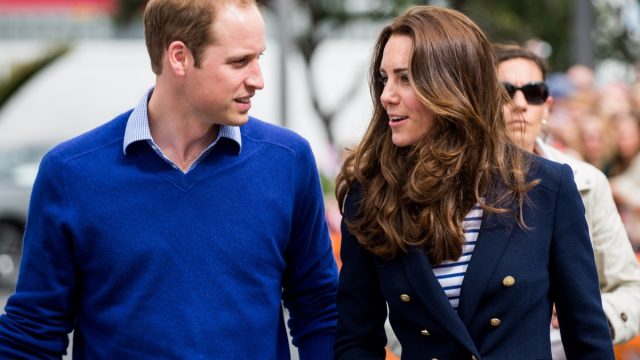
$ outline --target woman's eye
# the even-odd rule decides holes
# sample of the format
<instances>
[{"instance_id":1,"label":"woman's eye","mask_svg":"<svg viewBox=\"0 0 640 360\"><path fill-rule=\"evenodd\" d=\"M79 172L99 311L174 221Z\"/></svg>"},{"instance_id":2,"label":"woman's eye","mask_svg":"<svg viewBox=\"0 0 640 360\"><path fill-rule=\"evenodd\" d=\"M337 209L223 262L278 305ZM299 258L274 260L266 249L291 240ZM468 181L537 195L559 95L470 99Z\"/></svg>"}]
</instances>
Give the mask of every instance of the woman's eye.
<instances>
[{"instance_id":1,"label":"woman's eye","mask_svg":"<svg viewBox=\"0 0 640 360\"><path fill-rule=\"evenodd\" d=\"M378 82L382 84L382 85L386 85L388 78L386 77L382 77L382 76L378 78Z\"/></svg>"}]
</instances>

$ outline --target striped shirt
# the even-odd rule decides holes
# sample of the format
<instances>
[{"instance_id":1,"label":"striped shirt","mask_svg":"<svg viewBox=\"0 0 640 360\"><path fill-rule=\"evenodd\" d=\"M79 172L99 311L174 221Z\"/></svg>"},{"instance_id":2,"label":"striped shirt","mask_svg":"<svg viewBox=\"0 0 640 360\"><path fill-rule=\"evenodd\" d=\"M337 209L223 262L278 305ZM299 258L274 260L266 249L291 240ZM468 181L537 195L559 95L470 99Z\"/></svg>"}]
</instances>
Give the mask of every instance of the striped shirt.
<instances>
[{"instance_id":1,"label":"striped shirt","mask_svg":"<svg viewBox=\"0 0 640 360\"><path fill-rule=\"evenodd\" d=\"M459 302L461 287L468 265L470 262L480 229L483 212L482 208L476 205L472 209L466 216L463 221L463 230L465 237L462 254L457 261L445 261L433 267L433 271L440 284L454 309L457 310Z\"/></svg>"}]
</instances>

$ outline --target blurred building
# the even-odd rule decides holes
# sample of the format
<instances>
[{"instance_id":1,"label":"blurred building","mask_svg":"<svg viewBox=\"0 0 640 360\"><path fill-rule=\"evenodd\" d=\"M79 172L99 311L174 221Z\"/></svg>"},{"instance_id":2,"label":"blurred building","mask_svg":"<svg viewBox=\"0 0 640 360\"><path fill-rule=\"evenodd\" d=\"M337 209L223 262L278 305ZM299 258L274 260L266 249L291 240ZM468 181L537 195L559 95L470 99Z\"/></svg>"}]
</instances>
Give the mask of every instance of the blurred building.
<instances>
[{"instance_id":1,"label":"blurred building","mask_svg":"<svg viewBox=\"0 0 640 360\"><path fill-rule=\"evenodd\" d=\"M0 40L15 39L56 39L101 38L114 36L115 30L111 16L116 7L116 0L0 0Z\"/></svg>"}]
</instances>

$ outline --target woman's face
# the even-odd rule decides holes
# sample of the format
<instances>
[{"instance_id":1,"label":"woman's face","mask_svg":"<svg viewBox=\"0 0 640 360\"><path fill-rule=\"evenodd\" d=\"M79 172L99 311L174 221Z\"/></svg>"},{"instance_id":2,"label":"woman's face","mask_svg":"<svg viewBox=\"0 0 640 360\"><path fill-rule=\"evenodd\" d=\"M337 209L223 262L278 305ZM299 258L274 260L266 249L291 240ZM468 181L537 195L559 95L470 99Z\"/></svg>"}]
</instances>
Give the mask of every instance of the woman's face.
<instances>
[{"instance_id":1,"label":"woman's face","mask_svg":"<svg viewBox=\"0 0 640 360\"><path fill-rule=\"evenodd\" d=\"M393 34L385 45L379 71L384 87L380 100L387 114L392 136L392 142L399 147L414 145L424 137L432 127L434 120L434 115L419 100L414 89L410 84L409 64L412 48L412 40L409 36Z\"/></svg>"},{"instance_id":2,"label":"woman's face","mask_svg":"<svg viewBox=\"0 0 640 360\"><path fill-rule=\"evenodd\" d=\"M514 95L511 102L505 106L504 112L505 116L505 124L512 141L513 141L526 151L533 152L535 145L535 141L542 131L543 119L547 117L553 100L550 96L541 104L537 105L528 103L522 91L517 90ZM523 58L514 58L501 62L498 66L498 81L511 84L517 87L521 87L526 84L543 82L543 75L536 63L531 60Z\"/></svg>"}]
</instances>

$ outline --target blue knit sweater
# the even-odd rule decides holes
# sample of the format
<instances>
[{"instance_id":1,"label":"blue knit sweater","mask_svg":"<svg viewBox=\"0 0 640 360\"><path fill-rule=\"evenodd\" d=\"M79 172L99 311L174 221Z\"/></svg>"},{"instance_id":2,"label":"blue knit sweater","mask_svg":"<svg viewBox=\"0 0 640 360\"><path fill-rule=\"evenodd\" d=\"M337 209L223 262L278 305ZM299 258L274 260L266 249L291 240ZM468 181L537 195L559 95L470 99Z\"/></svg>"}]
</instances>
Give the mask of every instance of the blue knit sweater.
<instances>
[{"instance_id":1,"label":"blue knit sweater","mask_svg":"<svg viewBox=\"0 0 640 360\"><path fill-rule=\"evenodd\" d=\"M301 359L331 359L336 318L335 299L337 272L324 219L321 190L313 156L307 142L290 131L252 119L242 127L242 150L235 142L223 138L207 156L187 174L173 168L142 141L131 145L124 156L122 149L124 131L129 112L90 132L56 147L44 157L33 192L24 244L24 251L17 291L8 302L5 315L0 318L0 358L59 358L68 346L67 333L74 329L74 359L289 359L289 352L281 300L290 311L290 326L294 344L298 345Z\"/></svg>"}]
</instances>

